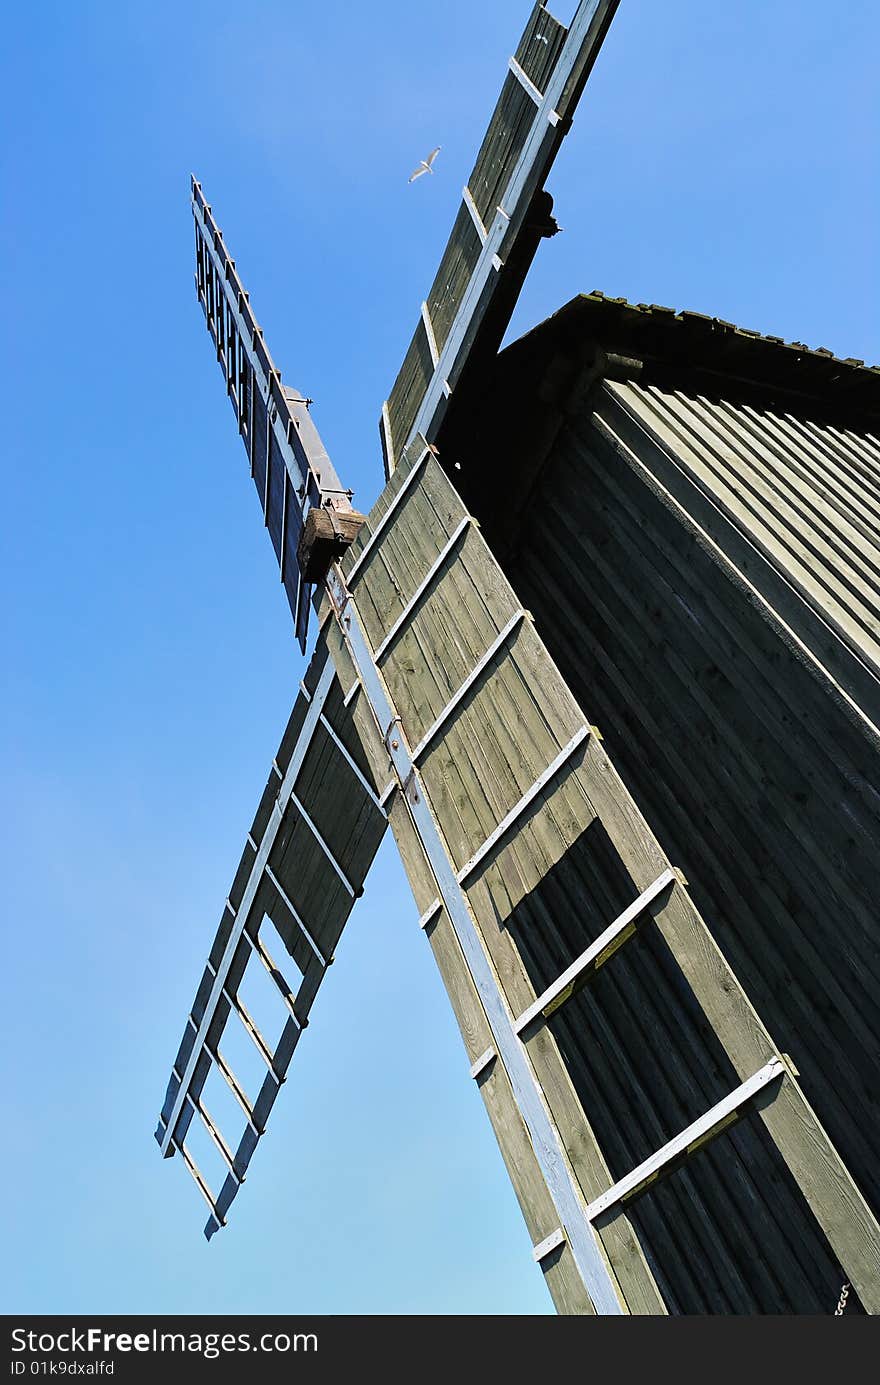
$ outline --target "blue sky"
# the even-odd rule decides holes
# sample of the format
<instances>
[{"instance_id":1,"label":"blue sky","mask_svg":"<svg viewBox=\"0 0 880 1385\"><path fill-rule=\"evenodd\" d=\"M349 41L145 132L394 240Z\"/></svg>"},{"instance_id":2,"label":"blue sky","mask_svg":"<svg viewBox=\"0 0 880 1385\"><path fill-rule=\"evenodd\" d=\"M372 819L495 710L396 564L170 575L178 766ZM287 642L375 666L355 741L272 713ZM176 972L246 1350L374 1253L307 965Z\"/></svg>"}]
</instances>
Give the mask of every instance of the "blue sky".
<instances>
[{"instance_id":1,"label":"blue sky","mask_svg":"<svg viewBox=\"0 0 880 1385\"><path fill-rule=\"evenodd\" d=\"M552 1309L389 835L346 933L228 1227L208 1246L201 1237L205 1208L178 1159L163 1164L151 1135L183 1023L262 786L303 669L276 568L193 289L188 173L200 176L284 377L314 398L313 415L340 474L366 509L382 485L377 419L429 285L507 64L530 8L526 0L372 4L124 2L15 6L4 15L2 164L4 476L2 741L6 966L2 970L6 1117L2 1307L5 1312L546 1313ZM833 9L814 0L623 0L549 184L564 233L541 247L512 325L517 335L582 290L694 309L839 353L880 362L877 56L880 9L857 0ZM407 185L409 171L437 143L436 175Z\"/></svg>"}]
</instances>

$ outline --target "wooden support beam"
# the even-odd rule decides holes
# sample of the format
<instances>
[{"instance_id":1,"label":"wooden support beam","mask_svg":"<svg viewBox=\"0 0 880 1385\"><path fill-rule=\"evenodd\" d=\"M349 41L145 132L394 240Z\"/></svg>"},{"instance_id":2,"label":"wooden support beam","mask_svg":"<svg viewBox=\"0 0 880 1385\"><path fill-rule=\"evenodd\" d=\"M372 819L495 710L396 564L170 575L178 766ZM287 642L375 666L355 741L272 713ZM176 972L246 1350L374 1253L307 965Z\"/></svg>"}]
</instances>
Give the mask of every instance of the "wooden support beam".
<instances>
[{"instance_id":1,"label":"wooden support beam","mask_svg":"<svg viewBox=\"0 0 880 1385\"><path fill-rule=\"evenodd\" d=\"M297 549L297 558L305 583L317 583L323 580L333 562L338 561L356 538L366 520L366 516L352 509L339 509L333 506L321 507L312 506L307 513Z\"/></svg>"}]
</instances>

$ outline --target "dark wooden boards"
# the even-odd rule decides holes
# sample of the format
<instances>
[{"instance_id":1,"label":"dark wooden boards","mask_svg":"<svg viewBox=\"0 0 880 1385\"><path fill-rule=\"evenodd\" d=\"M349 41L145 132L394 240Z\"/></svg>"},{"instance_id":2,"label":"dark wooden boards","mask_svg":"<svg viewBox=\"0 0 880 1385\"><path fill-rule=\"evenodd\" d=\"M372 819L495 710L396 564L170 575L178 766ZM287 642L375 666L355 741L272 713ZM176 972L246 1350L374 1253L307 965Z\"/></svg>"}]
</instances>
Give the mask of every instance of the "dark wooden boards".
<instances>
[{"instance_id":1,"label":"dark wooden boards","mask_svg":"<svg viewBox=\"0 0 880 1385\"><path fill-rule=\"evenodd\" d=\"M621 382L607 385L607 392L668 454L672 454L694 492L719 511L731 529L746 537L764 559L796 592L801 604L810 609L880 678L880 445L869 433L844 430L807 418L730 402L724 399ZM871 719L880 721L880 692ZM755 559L745 571L759 567Z\"/></svg>"},{"instance_id":2,"label":"dark wooden boards","mask_svg":"<svg viewBox=\"0 0 880 1385\"><path fill-rule=\"evenodd\" d=\"M688 491L674 452L659 453L654 406L642 431L619 405L638 394L634 386L610 385L598 395L567 396L567 414L543 404L519 426L548 440L541 470L506 556L506 568L581 704L600 726L613 760L668 856L683 867L695 902L773 1038L797 1064L803 1089L843 1167L828 1165L826 1191L840 1178L856 1185L867 1206L877 1210L878 947L875 916L878 828L878 747L870 726L871 701L857 705L820 663L832 644L815 640L796 610L810 599L787 585L783 612L773 609L781 588L765 581L757 548L745 573L738 565L748 545L725 545L730 526L699 527L708 507L704 488ZM800 1284L795 1310L820 1311L833 1295L843 1247L865 1251L866 1296L877 1292L871 1228L858 1230L864 1210L854 1202L846 1236L831 1252L826 1229L790 1237L790 1229L810 1223L803 1197L752 1120L735 1134L747 1176L709 1176L724 1142L631 1210L649 1248L669 1233L687 1250L686 1262L706 1267L702 1282L683 1283L678 1260L671 1301L714 1312L732 1284L727 1310L752 1311ZM710 1036L687 1038L692 999L677 1009L662 988L661 942L643 929L636 948L624 948L584 1001L578 1023L561 1013L556 1025L612 1162L621 1171L667 1130L691 1083L708 1098L724 1068ZM737 1206L753 1207L772 1188L761 1255L732 1249ZM615 1122L613 1094L620 1089L620 1052L629 1053L639 1119L625 1129ZM810 1146L803 1116L791 1110L781 1139L790 1165ZM820 448L822 432L807 421L791 421L786 437ZM542 985L553 969L531 948L528 963ZM716 1281L709 1271L722 1260L747 1268ZM564 917L565 895L559 889L545 912ZM506 484L518 484L510 453L504 450ZM695 1243L694 1219L717 1230ZM840 497L830 459L826 495ZM814 451L790 467L816 464Z\"/></svg>"}]
</instances>

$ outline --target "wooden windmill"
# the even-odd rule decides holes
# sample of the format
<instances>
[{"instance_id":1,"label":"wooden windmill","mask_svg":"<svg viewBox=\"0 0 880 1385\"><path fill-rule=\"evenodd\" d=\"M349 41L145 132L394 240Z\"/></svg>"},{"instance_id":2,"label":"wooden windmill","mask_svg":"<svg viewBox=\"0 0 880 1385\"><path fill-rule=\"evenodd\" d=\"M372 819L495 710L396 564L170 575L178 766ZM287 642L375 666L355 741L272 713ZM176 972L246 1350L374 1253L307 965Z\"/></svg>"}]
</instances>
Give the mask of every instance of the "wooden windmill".
<instances>
[{"instance_id":1,"label":"wooden windmill","mask_svg":"<svg viewBox=\"0 0 880 1385\"><path fill-rule=\"evenodd\" d=\"M444 253L380 422L387 483L369 517L357 514L322 445L303 394L282 384L201 187L193 181L197 285L303 650L314 608L316 645L238 865L175 1061L155 1137L165 1156L180 1153L209 1205L208 1237L225 1224L347 920L390 823L547 1285L560 1313L831 1311L845 1283L851 1311L880 1309L876 1093L877 938L868 847L876 845L880 658L873 640L880 477L878 373L707 318L588 296L499 355L501 340L539 241L556 230L544 183L616 8L616 0L582 0L568 29L537 3L514 53ZM274 1046L261 1033L243 997L250 968L271 977L286 1019ZM258 1091L248 1091L223 1051L230 1026L241 1026L264 1068ZM204 1096L210 1074L228 1084L242 1115L237 1143L218 1128ZM192 1121L203 1123L227 1170L221 1187L209 1187L187 1144ZM835 899L849 920L845 940L826 922ZM757 848L746 836L757 817L764 829Z\"/></svg>"}]
</instances>

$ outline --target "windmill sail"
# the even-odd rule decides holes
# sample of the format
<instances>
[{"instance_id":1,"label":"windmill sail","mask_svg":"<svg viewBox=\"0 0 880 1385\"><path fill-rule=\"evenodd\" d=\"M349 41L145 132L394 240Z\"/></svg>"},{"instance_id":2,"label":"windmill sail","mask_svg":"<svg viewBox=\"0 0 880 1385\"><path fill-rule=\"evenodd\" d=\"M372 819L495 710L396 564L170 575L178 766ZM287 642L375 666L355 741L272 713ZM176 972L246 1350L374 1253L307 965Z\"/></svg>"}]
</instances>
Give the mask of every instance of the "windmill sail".
<instances>
[{"instance_id":1,"label":"windmill sail","mask_svg":"<svg viewBox=\"0 0 880 1385\"><path fill-rule=\"evenodd\" d=\"M387 824L374 777L389 776L381 754L368 771L361 744L371 747L374 728L362 724L359 742L348 707L358 683L332 622L326 633L343 676L346 698L321 641L303 687L314 686L314 700L299 696L243 855L178 1051L156 1135L164 1154L180 1151L211 1208L206 1235L223 1224L284 1077L321 979ZM585 0L568 30L537 3L514 56L431 293L382 419L386 467L417 429L432 435L452 386L460 377L482 325L499 340L537 241L551 230L546 217L534 216L534 204L617 4L616 0ZM216 351L301 645L305 651L311 597L332 559L341 557L363 517L357 516L313 425L305 396L283 384L201 185L193 178L191 198L195 232L196 289ZM237 993L248 965L267 968L289 1013L281 1039L271 1052ZM267 1070L257 1100L250 1102L222 1053L220 1041L227 1024L241 1022L264 1061ZM246 1120L238 1145L224 1138L201 1098L212 1065L230 1086ZM211 1190L186 1145L187 1130L196 1117L204 1123L228 1170L222 1189ZM297 788L303 775L321 802L353 804L359 832L337 840L338 822L330 821L323 837L319 812ZM303 979L296 989L289 986L260 937L261 919L272 921ZM317 563L309 561L310 519L328 515L332 525ZM322 775L311 773L320 758Z\"/></svg>"},{"instance_id":2,"label":"windmill sail","mask_svg":"<svg viewBox=\"0 0 880 1385\"><path fill-rule=\"evenodd\" d=\"M345 925L385 831L386 820L369 767L322 639L299 693L244 848L174 1064L155 1137L166 1157L179 1151L210 1206L207 1238L223 1225L268 1118ZM241 993L249 968L264 968L273 981L283 1028L274 1048L260 1030ZM229 1027L240 1025L266 1070L258 1092L249 1093L222 1050ZM241 1111L241 1132L237 1139L220 1129L203 1096L212 1067L227 1084ZM212 1189L186 1142L192 1121L203 1123L227 1170L222 1187ZM287 955L273 953L279 938ZM267 922L272 925L273 943L267 941Z\"/></svg>"},{"instance_id":3,"label":"windmill sail","mask_svg":"<svg viewBox=\"0 0 880 1385\"><path fill-rule=\"evenodd\" d=\"M524 276L541 236L556 230L538 198L618 4L617 0L581 0L568 29L540 3L536 4L513 56L444 252L414 334L381 416L380 427L387 476L406 446L418 434L433 442L449 396L461 379L482 327L490 335L492 350L499 345Z\"/></svg>"},{"instance_id":4,"label":"windmill sail","mask_svg":"<svg viewBox=\"0 0 880 1385\"><path fill-rule=\"evenodd\" d=\"M166 1158L179 1151L211 1209L205 1231L208 1238L224 1223L284 1079L316 994L385 830L386 818L324 641L319 640L259 805L179 1047L155 1136ZM246 451L301 646L305 650L311 593L332 559L343 553L364 519L350 507L351 492L343 489L308 412L308 401L297 391L283 385L199 183L192 179L192 205L196 242L196 286ZM266 1040L240 991L250 969L262 967L271 979L285 1022L276 1043ZM239 1024L265 1067L258 1090L249 1092L222 1051L223 1037ZM244 1125L237 1140L219 1127L203 1097L211 1072L219 1074L237 1102ZM211 1187L186 1141L194 1120L203 1124L227 1171L221 1187ZM286 952L279 965L265 935L267 921Z\"/></svg>"},{"instance_id":5,"label":"windmill sail","mask_svg":"<svg viewBox=\"0 0 880 1385\"><path fill-rule=\"evenodd\" d=\"M300 646L305 653L312 584L302 569L300 546L309 511L325 509L341 531L351 511L351 491L344 490L311 420L306 399L298 391L282 385L280 372L273 362L223 239L197 181L192 179L192 205L196 243L196 289L226 382L226 387L248 455L250 469L279 566Z\"/></svg>"}]
</instances>

